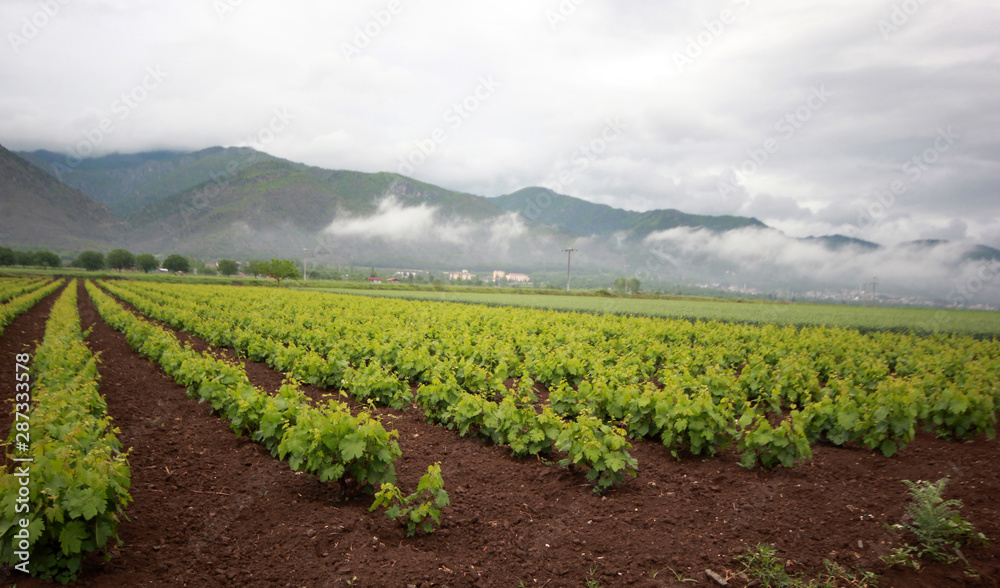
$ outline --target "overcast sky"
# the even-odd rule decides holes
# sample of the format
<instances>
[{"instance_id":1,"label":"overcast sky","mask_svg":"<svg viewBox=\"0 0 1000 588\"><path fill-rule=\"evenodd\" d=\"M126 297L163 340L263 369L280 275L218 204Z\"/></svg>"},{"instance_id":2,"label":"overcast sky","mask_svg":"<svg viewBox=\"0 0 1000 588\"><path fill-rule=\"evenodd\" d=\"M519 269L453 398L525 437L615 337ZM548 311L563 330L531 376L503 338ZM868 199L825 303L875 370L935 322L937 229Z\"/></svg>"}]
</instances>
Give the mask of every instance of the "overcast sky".
<instances>
[{"instance_id":1,"label":"overcast sky","mask_svg":"<svg viewBox=\"0 0 1000 588\"><path fill-rule=\"evenodd\" d=\"M487 3L437 0L348 2L237 0L2 0L0 11L5 43L0 52L0 143L13 150L48 149L77 155L249 145L277 156L327 168L398 172L449 188L492 197L532 185L628 209L677 208L691 213L751 215L794 236L842 233L886 244L921 238L944 238L1000 245L1000 6L993 0L757 0L691 1L511 0Z\"/></svg>"}]
</instances>

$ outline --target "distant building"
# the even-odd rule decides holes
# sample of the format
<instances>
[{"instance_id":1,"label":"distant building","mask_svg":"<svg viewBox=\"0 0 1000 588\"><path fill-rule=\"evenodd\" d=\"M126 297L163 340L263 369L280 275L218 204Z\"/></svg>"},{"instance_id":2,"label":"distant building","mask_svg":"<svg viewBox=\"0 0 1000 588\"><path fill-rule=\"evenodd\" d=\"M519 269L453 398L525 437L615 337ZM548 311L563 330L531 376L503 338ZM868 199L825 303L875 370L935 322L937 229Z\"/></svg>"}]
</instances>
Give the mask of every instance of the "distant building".
<instances>
[{"instance_id":1,"label":"distant building","mask_svg":"<svg viewBox=\"0 0 1000 588\"><path fill-rule=\"evenodd\" d=\"M521 283L530 283L530 278L528 275L519 273L507 273L501 270L494 270L492 273L492 282L497 283L503 281L505 281L510 284Z\"/></svg>"},{"instance_id":2,"label":"distant building","mask_svg":"<svg viewBox=\"0 0 1000 588\"><path fill-rule=\"evenodd\" d=\"M367 280L369 283L376 284L381 284L382 282L382 278L380 277L368 277Z\"/></svg>"},{"instance_id":3,"label":"distant building","mask_svg":"<svg viewBox=\"0 0 1000 588\"><path fill-rule=\"evenodd\" d=\"M449 279L453 281L471 281L477 279L476 275L471 273L464 269L460 272L449 272Z\"/></svg>"}]
</instances>

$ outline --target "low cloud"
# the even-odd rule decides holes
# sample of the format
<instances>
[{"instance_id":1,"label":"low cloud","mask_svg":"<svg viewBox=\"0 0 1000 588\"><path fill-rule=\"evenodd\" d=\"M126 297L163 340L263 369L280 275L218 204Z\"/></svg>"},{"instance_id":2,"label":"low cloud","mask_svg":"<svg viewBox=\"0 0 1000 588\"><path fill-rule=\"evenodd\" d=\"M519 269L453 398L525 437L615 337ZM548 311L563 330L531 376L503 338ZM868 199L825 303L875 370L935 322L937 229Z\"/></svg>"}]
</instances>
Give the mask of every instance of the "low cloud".
<instances>
[{"instance_id":1,"label":"low cloud","mask_svg":"<svg viewBox=\"0 0 1000 588\"><path fill-rule=\"evenodd\" d=\"M476 228L472 223L450 220L442 218L438 208L423 203L413 206L404 206L393 194L385 197L379 202L375 213L368 216L348 216L338 217L325 228L324 232L337 237L347 237L367 239L380 239L392 242L440 241L445 243L460 244L468 241Z\"/></svg>"},{"instance_id":2,"label":"low cloud","mask_svg":"<svg viewBox=\"0 0 1000 588\"><path fill-rule=\"evenodd\" d=\"M512 243L524 238L527 232L527 229L521 216L516 213L507 213L493 220L489 225L489 245L502 254L509 253Z\"/></svg>"},{"instance_id":3,"label":"low cloud","mask_svg":"<svg viewBox=\"0 0 1000 588\"><path fill-rule=\"evenodd\" d=\"M481 268L503 263L514 263L520 268L537 265L545 253L559 250L546 234L530 231L519 214L511 212L480 219L444 214L441 207L424 202L411 205L401 200L406 197L390 189L379 201L374 212L368 215L340 215L321 232L329 250L338 254L341 261L374 259L397 263L406 262L412 264L424 263L440 267L460 266Z\"/></svg>"},{"instance_id":4,"label":"low cloud","mask_svg":"<svg viewBox=\"0 0 1000 588\"><path fill-rule=\"evenodd\" d=\"M644 244L657 251L662 260L690 270L711 268L718 275L726 275L735 283L746 281L757 286L803 284L808 287L834 290L857 289L861 283L869 283L877 276L880 292L890 295L916 295L955 302L954 293L972 284L974 292L963 297L962 305L995 304L1000 301L1000 263L968 257L973 246L959 241L932 244L913 242L874 249L848 243L838 247L831 247L821 240L804 240L790 237L774 229L748 228L721 233L701 229L678 228L649 234ZM951 227L959 235L961 227Z\"/></svg>"}]
</instances>

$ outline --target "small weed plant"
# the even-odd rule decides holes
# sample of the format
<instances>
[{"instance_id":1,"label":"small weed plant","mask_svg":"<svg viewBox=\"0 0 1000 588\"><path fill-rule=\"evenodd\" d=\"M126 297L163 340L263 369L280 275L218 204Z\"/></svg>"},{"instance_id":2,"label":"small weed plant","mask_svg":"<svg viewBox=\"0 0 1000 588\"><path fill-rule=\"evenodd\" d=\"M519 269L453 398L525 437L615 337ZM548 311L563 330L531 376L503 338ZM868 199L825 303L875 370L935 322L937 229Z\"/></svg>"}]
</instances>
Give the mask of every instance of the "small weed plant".
<instances>
[{"instance_id":1,"label":"small weed plant","mask_svg":"<svg viewBox=\"0 0 1000 588\"><path fill-rule=\"evenodd\" d=\"M759 582L766 587L783 587L792 585L792 579L785 570L785 565L777 556L777 550L773 545L760 543L753 547L747 546L745 554L735 557L745 567L742 571Z\"/></svg>"},{"instance_id":2,"label":"small weed plant","mask_svg":"<svg viewBox=\"0 0 1000 588\"><path fill-rule=\"evenodd\" d=\"M423 528L425 533L432 533L435 525L440 525L440 509L450 504L449 496L445 490L439 462L428 466L428 472L420 478L416 492L404 498L400 489L390 482L382 484L370 509L371 512L382 506L386 507L386 515L392 520L397 520L406 526L408 537L414 536L419 528Z\"/></svg>"},{"instance_id":3,"label":"small weed plant","mask_svg":"<svg viewBox=\"0 0 1000 588\"><path fill-rule=\"evenodd\" d=\"M746 553L735 558L745 567L742 571L763 587L784 588L878 588L877 576L872 572L861 570L850 570L830 560L824 560L824 570L816 579L805 579L793 576L786 572L784 562L778 556L777 548L770 544L759 544L746 547Z\"/></svg>"},{"instance_id":4,"label":"small weed plant","mask_svg":"<svg viewBox=\"0 0 1000 588\"><path fill-rule=\"evenodd\" d=\"M916 564L905 560L923 557L939 562L952 563L964 558L959 548L969 543L985 544L988 540L982 533L974 532L972 524L961 516L959 510L963 505L961 501L956 499L945 500L942 495L949 479L945 477L935 482L903 480L911 495L911 504L905 507L905 511L913 521L896 524L891 527L897 530L911 533L918 539L918 545L914 546L905 545L901 548L897 548L885 561L890 564L901 563Z\"/></svg>"}]
</instances>

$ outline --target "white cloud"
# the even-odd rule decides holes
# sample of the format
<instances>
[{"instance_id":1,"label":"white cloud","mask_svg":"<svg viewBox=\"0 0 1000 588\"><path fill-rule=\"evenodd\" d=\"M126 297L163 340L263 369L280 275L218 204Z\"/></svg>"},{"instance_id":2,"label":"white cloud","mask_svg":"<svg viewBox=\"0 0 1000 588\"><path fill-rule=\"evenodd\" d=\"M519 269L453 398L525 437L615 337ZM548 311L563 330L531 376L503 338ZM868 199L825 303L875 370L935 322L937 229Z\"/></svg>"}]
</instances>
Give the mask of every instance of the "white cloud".
<instances>
[{"instance_id":1,"label":"white cloud","mask_svg":"<svg viewBox=\"0 0 1000 588\"><path fill-rule=\"evenodd\" d=\"M325 228L324 232L336 237L353 237L369 239L376 238L394 242L408 242L434 240L457 244L466 242L474 228L471 224L446 221L439 217L438 208L423 204L412 206L403 206L394 196L390 195L385 197L379 202L375 213L368 216L351 216L347 215L337 218Z\"/></svg>"}]
</instances>

